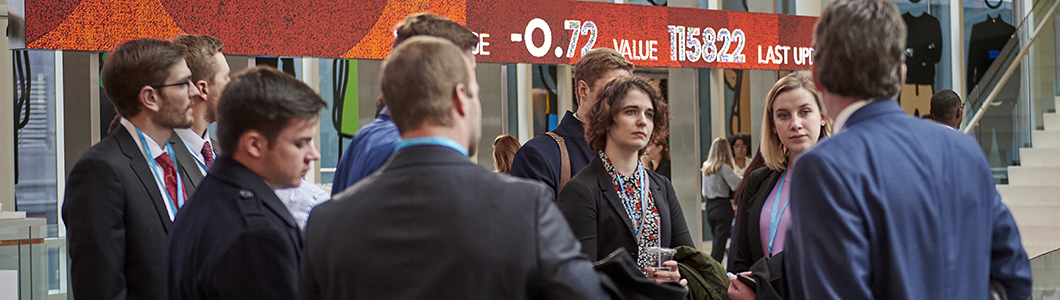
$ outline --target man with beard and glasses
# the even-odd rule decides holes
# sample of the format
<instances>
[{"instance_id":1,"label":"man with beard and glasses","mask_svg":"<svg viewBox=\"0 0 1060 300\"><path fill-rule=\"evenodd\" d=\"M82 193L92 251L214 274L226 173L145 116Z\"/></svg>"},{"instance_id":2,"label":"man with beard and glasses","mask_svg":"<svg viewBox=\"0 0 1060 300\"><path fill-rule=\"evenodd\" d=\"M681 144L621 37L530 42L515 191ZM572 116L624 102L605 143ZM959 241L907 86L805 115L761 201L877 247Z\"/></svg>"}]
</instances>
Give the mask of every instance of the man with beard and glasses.
<instances>
[{"instance_id":1,"label":"man with beard and glasses","mask_svg":"<svg viewBox=\"0 0 1060 300\"><path fill-rule=\"evenodd\" d=\"M185 128L192 125L191 98L199 97L199 89L191 82L192 74L184 58L184 47L169 42L152 39L138 39L119 45L108 57L101 74L103 86L121 118L115 131L85 152L74 166L68 178L62 212L67 231L71 269L71 293L77 299L160 299L165 297L164 264L163 256L171 223L180 208L189 197L182 186L188 183L178 171L173 156L173 146L168 143L174 128Z\"/></svg>"}]
</instances>

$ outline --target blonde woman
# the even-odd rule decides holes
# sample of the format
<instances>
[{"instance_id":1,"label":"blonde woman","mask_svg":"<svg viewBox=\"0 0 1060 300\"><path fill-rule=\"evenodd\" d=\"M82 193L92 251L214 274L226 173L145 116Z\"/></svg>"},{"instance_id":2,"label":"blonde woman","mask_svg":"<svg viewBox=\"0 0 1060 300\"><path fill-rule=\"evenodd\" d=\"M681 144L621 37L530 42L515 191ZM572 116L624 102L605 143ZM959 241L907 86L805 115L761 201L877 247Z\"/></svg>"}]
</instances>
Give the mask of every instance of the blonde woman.
<instances>
[{"instance_id":1,"label":"blonde woman","mask_svg":"<svg viewBox=\"0 0 1060 300\"><path fill-rule=\"evenodd\" d=\"M743 178L746 182L737 211L730 256L730 271L735 272L749 271L754 263L765 257L773 257L783 251L790 217L789 197L791 186L791 173L786 171L794 166L800 155L815 145L819 139L828 136L831 131L831 125L824 113L820 94L814 85L810 72L798 71L781 78L771 89L765 102L760 149L766 166L749 173ZM731 276L729 294L734 299L744 299L747 295L734 295L734 288L740 292L751 292L740 282ZM759 281L757 293L776 294L772 286ZM773 295L763 294L763 299L774 299Z\"/></svg>"},{"instance_id":2,"label":"blonde woman","mask_svg":"<svg viewBox=\"0 0 1060 300\"><path fill-rule=\"evenodd\" d=\"M735 215L733 209L736 205L731 202L733 192L739 184L740 179L733 170L734 163L730 144L726 139L718 137L714 139L707 158L702 167L703 176L702 181L702 195L706 203L706 218L713 234L713 247L711 253L711 257L720 262L724 259L726 241L730 238L731 225Z\"/></svg>"}]
</instances>

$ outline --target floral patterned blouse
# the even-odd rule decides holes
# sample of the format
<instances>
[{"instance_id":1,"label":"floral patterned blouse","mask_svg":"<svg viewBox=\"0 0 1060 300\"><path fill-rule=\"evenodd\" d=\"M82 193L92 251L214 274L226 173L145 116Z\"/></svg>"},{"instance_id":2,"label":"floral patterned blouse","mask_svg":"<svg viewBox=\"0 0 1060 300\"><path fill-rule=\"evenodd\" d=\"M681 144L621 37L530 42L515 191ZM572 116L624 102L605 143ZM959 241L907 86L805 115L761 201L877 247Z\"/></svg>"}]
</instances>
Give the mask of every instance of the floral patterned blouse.
<instances>
[{"instance_id":1,"label":"floral patterned blouse","mask_svg":"<svg viewBox=\"0 0 1060 300\"><path fill-rule=\"evenodd\" d=\"M637 263L640 268L650 267L656 263L647 252L648 247L660 247L660 222L659 213L649 189L646 194L642 192L642 188L647 188L647 184L641 184L648 180L646 172L642 172L643 166L639 161L637 169L631 176L624 176L616 172L612 162L601 150L599 155L604 162L604 166L610 176L611 182L618 193L636 234L637 246ZM646 199L641 199L643 195L647 195Z\"/></svg>"}]
</instances>

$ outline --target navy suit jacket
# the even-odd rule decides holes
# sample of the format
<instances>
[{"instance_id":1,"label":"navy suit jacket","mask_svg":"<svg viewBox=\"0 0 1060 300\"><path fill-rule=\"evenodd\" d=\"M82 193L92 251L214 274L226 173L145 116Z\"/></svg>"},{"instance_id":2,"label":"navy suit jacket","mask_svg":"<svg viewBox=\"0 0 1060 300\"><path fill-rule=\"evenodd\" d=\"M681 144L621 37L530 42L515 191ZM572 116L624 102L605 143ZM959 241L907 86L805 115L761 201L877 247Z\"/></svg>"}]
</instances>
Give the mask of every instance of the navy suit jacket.
<instances>
[{"instance_id":1,"label":"navy suit jacket","mask_svg":"<svg viewBox=\"0 0 1060 300\"><path fill-rule=\"evenodd\" d=\"M517 177L539 181L552 189L554 198L558 199L559 190L558 186L561 179L561 154L557 144L551 137L542 134L526 142L515 154L511 168L511 175ZM568 152L570 164L570 178L572 178L592 160L594 152L590 150L585 139L583 123L574 117L572 112L567 111L560 123L553 132L564 138L566 148Z\"/></svg>"},{"instance_id":2,"label":"navy suit jacket","mask_svg":"<svg viewBox=\"0 0 1060 300\"><path fill-rule=\"evenodd\" d=\"M892 100L878 100L859 109L850 117L842 131L820 142L795 162L791 192L791 222L785 248L785 273L793 299L986 299L991 281L999 282L1007 289L1009 299L1027 299L1031 291L1031 269L1013 218L997 192L987 161L972 137L908 115Z\"/></svg>"},{"instance_id":3,"label":"navy suit jacket","mask_svg":"<svg viewBox=\"0 0 1060 300\"><path fill-rule=\"evenodd\" d=\"M297 277L302 244L301 233L293 217L276 195L260 176L227 155L217 158L196 193L177 215L166 250L169 299L295 299L297 295Z\"/></svg>"},{"instance_id":4,"label":"navy suit jacket","mask_svg":"<svg viewBox=\"0 0 1060 300\"><path fill-rule=\"evenodd\" d=\"M157 186L151 167L125 126L118 126L115 131L85 152L74 166L68 178L62 211L62 216L67 228L67 240L69 245L71 292L77 299L160 299L165 297L164 270L164 254L167 235L171 224L165 201Z\"/></svg>"},{"instance_id":5,"label":"navy suit jacket","mask_svg":"<svg viewBox=\"0 0 1060 300\"><path fill-rule=\"evenodd\" d=\"M540 184L488 171L455 150L437 146L411 146L400 150L379 170L313 210L306 227L306 244L300 280L301 299L607 299L590 261L580 254L579 245L551 198L551 192Z\"/></svg>"}]
</instances>

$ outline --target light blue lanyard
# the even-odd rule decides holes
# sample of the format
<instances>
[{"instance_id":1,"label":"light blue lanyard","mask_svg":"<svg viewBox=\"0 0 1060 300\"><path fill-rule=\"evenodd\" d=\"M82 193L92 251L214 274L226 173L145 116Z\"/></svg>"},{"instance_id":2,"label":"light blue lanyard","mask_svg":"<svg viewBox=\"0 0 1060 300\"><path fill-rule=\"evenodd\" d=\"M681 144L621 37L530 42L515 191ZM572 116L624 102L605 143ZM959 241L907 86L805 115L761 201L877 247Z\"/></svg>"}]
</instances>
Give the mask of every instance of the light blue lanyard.
<instances>
[{"instance_id":1,"label":"light blue lanyard","mask_svg":"<svg viewBox=\"0 0 1060 300\"><path fill-rule=\"evenodd\" d=\"M197 163L204 171L208 171L209 168L205 165L205 163L201 161L195 151L192 149L185 143L183 143L190 153L193 158Z\"/></svg>"},{"instance_id":2,"label":"light blue lanyard","mask_svg":"<svg viewBox=\"0 0 1060 300\"><path fill-rule=\"evenodd\" d=\"M461 145L450 139L438 137L423 137L421 138L417 138L405 140L397 144L395 148L395 152L404 148L412 146L422 146L427 145L447 147L456 150L465 156L469 156L468 151Z\"/></svg>"},{"instance_id":3,"label":"light blue lanyard","mask_svg":"<svg viewBox=\"0 0 1060 300\"><path fill-rule=\"evenodd\" d=\"M638 160L637 170L634 175L634 181L639 176L640 180L641 196L641 213L639 218L634 214L633 201L626 195L624 181L621 175L616 172L616 177L620 187L619 194L624 201L624 206L633 224L634 230L634 236L638 241L639 245L639 234L640 224L645 223L646 207L647 195L646 178L643 166Z\"/></svg>"},{"instance_id":4,"label":"light blue lanyard","mask_svg":"<svg viewBox=\"0 0 1060 300\"><path fill-rule=\"evenodd\" d=\"M770 257L773 252L773 245L780 221L784 212L790 203L790 194L783 206L778 214L778 205L780 201L780 196L783 192L784 181L786 173L784 171L781 175L780 181L774 201L771 214L768 247L769 253L766 254Z\"/></svg>"},{"instance_id":5,"label":"light blue lanyard","mask_svg":"<svg viewBox=\"0 0 1060 300\"><path fill-rule=\"evenodd\" d=\"M184 203L183 185L181 177L176 173L177 185L177 201L175 201L169 196L168 191L160 191L164 198L168 200L168 204L171 208L171 218L174 218L177 211ZM143 148L147 155L148 159L151 163L152 171L162 182L164 188L165 186L164 172L160 173L156 162L146 141L145 136L139 128L136 128ZM168 153L174 153L173 149L169 143L166 143ZM174 156L170 158L174 165L174 171L176 171L177 162Z\"/></svg>"}]
</instances>

